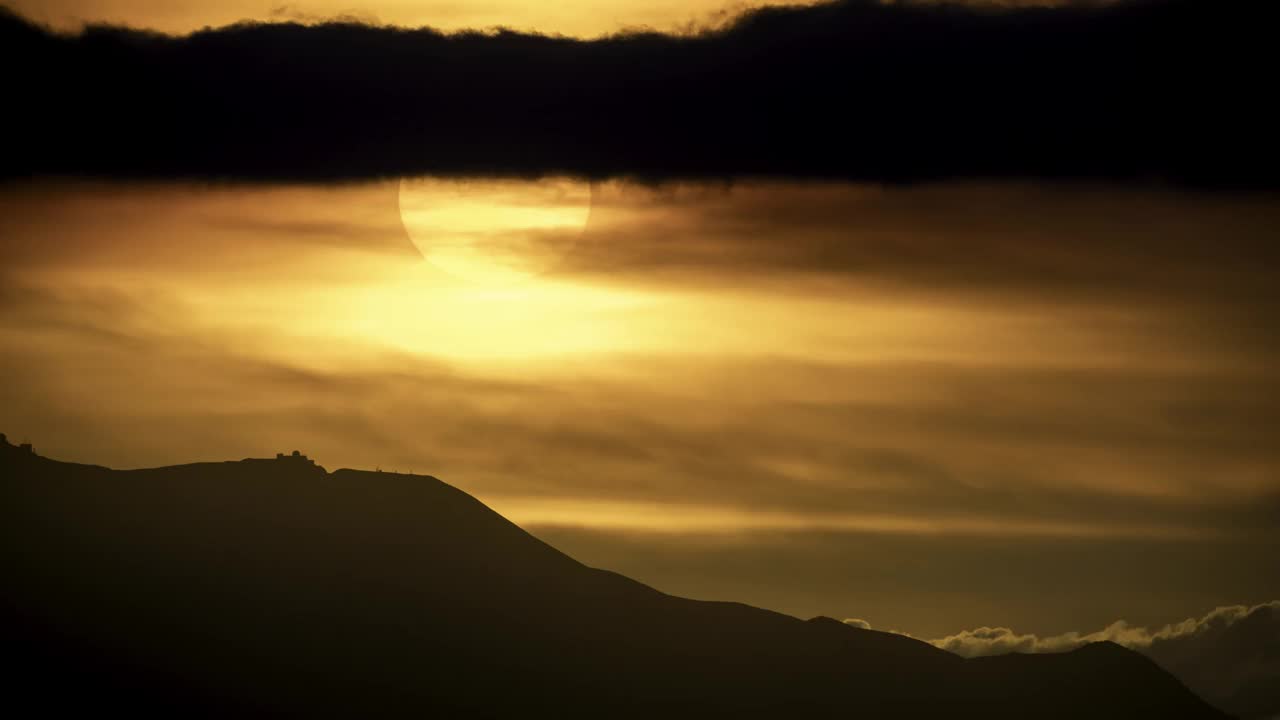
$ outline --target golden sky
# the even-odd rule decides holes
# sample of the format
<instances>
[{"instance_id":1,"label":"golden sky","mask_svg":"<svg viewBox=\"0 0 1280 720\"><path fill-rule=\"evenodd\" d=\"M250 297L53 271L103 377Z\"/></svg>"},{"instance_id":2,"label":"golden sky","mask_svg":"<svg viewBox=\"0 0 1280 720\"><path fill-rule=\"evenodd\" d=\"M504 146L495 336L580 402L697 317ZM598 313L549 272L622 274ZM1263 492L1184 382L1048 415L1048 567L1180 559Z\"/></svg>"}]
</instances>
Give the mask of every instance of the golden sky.
<instances>
[{"instance_id":1,"label":"golden sky","mask_svg":"<svg viewBox=\"0 0 1280 720\"><path fill-rule=\"evenodd\" d=\"M7 0L10 7L31 18L62 28L74 28L86 22L110 22L180 34L209 26L220 26L243 20L295 20L307 22L348 16L363 21L414 27L429 26L447 30L503 26L519 29L579 36L596 36L636 27L670 30L716 22L721 16L766 2L736 2L732 0L562 0L555 2L530 2L526 0L485 0L479 3L451 0L297 0L289 3L276 0L224 0L218 3L193 0ZM808 4L801 0L780 0L766 4Z\"/></svg>"},{"instance_id":2,"label":"golden sky","mask_svg":"<svg viewBox=\"0 0 1280 720\"><path fill-rule=\"evenodd\" d=\"M430 473L461 487L584 561L628 573L670 592L741 600L801 615L856 616L928 636L999 621L1039 633L1102 625L1120 615L1140 624L1169 622L1219 604L1262 601L1280 591L1266 566L1273 554L1280 412L1272 232L1278 221L1274 199L1110 188L964 184L893 188L832 184L637 185L566 180L539 186L434 180L339 186L134 185L52 181L6 185L0 195L0 429L53 457L124 467L267 456L297 447L325 465ZM536 257L513 278L504 272L524 252ZM432 263L438 237L452 260ZM502 273L467 265L489 256Z\"/></svg>"}]
</instances>

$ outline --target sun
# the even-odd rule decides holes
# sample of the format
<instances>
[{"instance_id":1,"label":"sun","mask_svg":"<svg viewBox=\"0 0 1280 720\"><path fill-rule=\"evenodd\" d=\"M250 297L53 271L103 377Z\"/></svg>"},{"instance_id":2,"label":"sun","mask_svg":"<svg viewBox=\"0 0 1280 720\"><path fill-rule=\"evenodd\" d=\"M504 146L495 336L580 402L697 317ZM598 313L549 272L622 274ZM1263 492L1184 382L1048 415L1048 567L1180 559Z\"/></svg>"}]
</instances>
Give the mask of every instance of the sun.
<instances>
[{"instance_id":1,"label":"sun","mask_svg":"<svg viewBox=\"0 0 1280 720\"><path fill-rule=\"evenodd\" d=\"M548 178L532 180L419 178L401 180L399 191L400 216L409 237L428 262L456 278L475 285L500 286L526 281L551 269L574 247L586 226L591 211L591 187L587 182L570 178Z\"/></svg>"}]
</instances>

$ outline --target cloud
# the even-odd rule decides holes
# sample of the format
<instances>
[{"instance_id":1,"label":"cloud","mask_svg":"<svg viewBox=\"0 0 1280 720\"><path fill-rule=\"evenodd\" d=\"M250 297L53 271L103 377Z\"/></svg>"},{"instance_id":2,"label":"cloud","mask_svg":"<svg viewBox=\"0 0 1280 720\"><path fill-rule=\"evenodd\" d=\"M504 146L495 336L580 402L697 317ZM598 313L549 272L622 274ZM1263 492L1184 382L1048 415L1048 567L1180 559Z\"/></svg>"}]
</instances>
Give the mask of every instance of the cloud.
<instances>
[{"instance_id":1,"label":"cloud","mask_svg":"<svg viewBox=\"0 0 1280 720\"><path fill-rule=\"evenodd\" d=\"M848 618L843 620L844 623L851 626L862 629L871 629L871 625L868 621L858 618Z\"/></svg>"},{"instance_id":2,"label":"cloud","mask_svg":"<svg viewBox=\"0 0 1280 720\"><path fill-rule=\"evenodd\" d=\"M179 37L94 25L75 35L58 35L10 15L0 17L0 61L29 70L5 88L8 126L7 172L327 179L429 173L632 175L652 177L813 176L895 181L977 176L1158 178L1215 184L1275 184L1274 114L1263 101L1267 50L1277 8L1263 2L1167 0L1018 8L844 0L814 6L752 9L724 27L679 35L639 32L586 41L505 31L445 33L374 26L358 22L242 24Z\"/></svg>"},{"instance_id":3,"label":"cloud","mask_svg":"<svg viewBox=\"0 0 1280 720\"><path fill-rule=\"evenodd\" d=\"M340 11L330 15L324 15L305 11L295 3L285 3L273 6L267 15L274 21L281 21L311 24L337 23L375 25L381 24L377 14L365 9L354 8Z\"/></svg>"},{"instance_id":4,"label":"cloud","mask_svg":"<svg viewBox=\"0 0 1280 720\"><path fill-rule=\"evenodd\" d=\"M1070 632L1046 637L1018 633L1007 627L982 627L929 641L934 645L966 657L976 657L1014 652L1033 653L1068 651L1092 642L1109 641L1143 652L1167 669L1207 700L1231 712L1247 717L1270 717L1280 712L1280 600L1249 606L1240 605L1220 607L1199 618L1192 618L1154 630L1132 626L1122 620L1091 633Z\"/></svg>"},{"instance_id":5,"label":"cloud","mask_svg":"<svg viewBox=\"0 0 1280 720\"><path fill-rule=\"evenodd\" d=\"M576 557L691 597L745 601L807 618L845 606L882 627L910 628L917 637L943 637L1000 607L1003 626L1101 629L1122 606L1131 620L1165 619L1171 607L1211 608L1220 597L1277 598L1277 520L1274 353L1252 344L1201 342L1200 326L1230 327L1237 307L1274 295L1266 260L1238 238L1247 214L1233 204L1192 212L1188 193L1173 194L1163 204L1204 243L1086 242L1072 219L1096 216L1167 239L1165 230L1098 200L1033 211L1036 221L1006 228L1002 208L1027 207L1026 194L913 188L876 191L818 186L819 202L797 189L756 213L771 193L735 183L738 200L714 205L715 222L681 220L705 199L677 191L668 224L654 230L674 251L717 230L727 259L735 215L748 228L789 207L810 225L789 233L782 223L750 240L753 252L821 256L818 240L846 232L849 265L869 285L946 290L923 308L902 294L870 292L844 299L837 284L806 286L796 272L778 270L784 291L762 296L670 293L620 284L618 306L606 294L570 295L544 306L540 289L512 302L442 291L381 249L407 241L397 226L395 187L160 189L74 186L6 196L0 203L0 242L7 262L0 275L0 430L25 435L51 455L120 467L257 456L298 447L327 465L426 471L475 493L505 514L530 497L586 508L575 524L532 528ZM749 528L751 532L639 533L607 525L594 508L731 508L730 520L777 516L812 518L811 527ZM501 338L532 353L518 363L491 364L452 351L479 335L510 333L511 317L556 332L581 326L592 339L620 328L623 346L590 346L574 361L536 359L549 345L540 338ZM877 532L832 526L841 515L908 516L928 532ZM1108 284L1146 287L1144 309L1105 293ZM960 288L1005 287L1000 303L976 305ZM1033 289L1055 257L1072 264L1051 277L1079 280ZM1098 313L1074 315L1075 297L1095 296ZM966 228L968 241L949 247L946 226ZM1088 533L1027 533L1034 527L1082 527ZM956 532L982 519L1001 533ZM849 232L850 216L888 216ZM1215 306L1212 324L1199 321L1205 303ZM1233 232L1212 233L1215 217ZM1119 205L1133 192L1112 190Z\"/></svg>"},{"instance_id":6,"label":"cloud","mask_svg":"<svg viewBox=\"0 0 1280 720\"><path fill-rule=\"evenodd\" d=\"M1263 268L1280 261L1272 230L1280 219L1274 193L1238 194L1123 188L1113 184L941 183L904 188L830 182L741 181L733 183L666 183L653 188L624 182L596 183L586 238L566 260L566 270L609 275L644 273L699 285L757 283L780 277L779 286L794 286L804 278L838 273L866 288L952 298L959 292L993 297L1014 293L1077 306L1119 301L1126 305L1214 300L1229 298L1251 307L1280 297Z\"/></svg>"},{"instance_id":7,"label":"cloud","mask_svg":"<svg viewBox=\"0 0 1280 720\"><path fill-rule=\"evenodd\" d=\"M0 339L10 380L3 418L68 442L93 438L92 462L129 465L190 459L176 450L163 450L154 438L233 458L252 451L248 422L225 447L227 413L288 412L267 426L280 433L287 423L300 431L288 440L331 464L427 468L488 497L553 495L580 508L715 509L716 528L1162 541L1167 562L1183 556L1178 540L1270 538L1280 513L1280 491L1269 472L1278 458L1270 430L1280 417L1272 369L1279 344L1227 338L1243 314L1274 307L1274 213L1182 192L1146 200L1147 191L1071 191L1060 206L1018 186L1005 190L923 187L883 190L831 184L757 187L743 182L724 190L669 187L633 191L608 182L580 248L590 258L564 273L567 288L533 286L523 300L497 302L435 285L403 233L392 183L329 187L54 184L0 196ZM109 425L112 413L135 423L107 439L101 431L73 439L64 429L74 413ZM310 370L307 388L244 369L241 358ZM1144 232L1106 240L1073 221L1093 216ZM674 285L651 276L674 264L712 279ZM809 284L822 261L859 282ZM489 353L529 353L516 373L485 361ZM362 426L341 432L342 416L384 424L385 431L370 440ZM734 289L758 276L776 284L777 293ZM569 374L559 368L561 353L579 353L583 364ZM1238 228L1230 238L1210 232L1223 217ZM1159 208L1178 208L1161 226L1150 225ZM94 347L95 373L80 370L87 348ZM1029 219L1011 220L1001 207L1023 207ZM313 417L326 415L333 431L318 431ZM181 412L165 407L173 397L188 398ZM507 378L500 387L473 384L485 378ZM1122 214L1124 201L1150 208Z\"/></svg>"},{"instance_id":8,"label":"cloud","mask_svg":"<svg viewBox=\"0 0 1280 720\"><path fill-rule=\"evenodd\" d=\"M1168 644L1191 639L1219 635L1238 622L1256 615L1280 624L1280 600L1249 607L1241 605L1220 607L1200 618L1189 618L1179 623L1167 625L1154 631L1141 627L1132 627L1122 619L1099 631L1088 633L1071 632L1042 638L1033 634L1019 635L1009 628L999 627L982 627L931 641L934 645L966 657L974 657L1013 652L1056 652L1067 651L1094 642L1110 641L1135 649L1165 652Z\"/></svg>"}]
</instances>

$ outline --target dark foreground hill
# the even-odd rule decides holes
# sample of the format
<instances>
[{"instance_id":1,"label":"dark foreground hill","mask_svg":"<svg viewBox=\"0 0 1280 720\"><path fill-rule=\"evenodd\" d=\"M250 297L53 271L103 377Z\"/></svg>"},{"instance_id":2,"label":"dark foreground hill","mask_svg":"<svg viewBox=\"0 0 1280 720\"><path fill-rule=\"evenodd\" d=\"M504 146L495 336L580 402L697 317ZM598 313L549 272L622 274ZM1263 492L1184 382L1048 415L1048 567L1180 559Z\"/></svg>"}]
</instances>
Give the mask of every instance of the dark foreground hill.
<instances>
[{"instance_id":1,"label":"dark foreground hill","mask_svg":"<svg viewBox=\"0 0 1280 720\"><path fill-rule=\"evenodd\" d=\"M531 536L458 489L430 477L342 470L330 473L301 459L251 460L128 471L56 462L0 442L0 635L7 668L5 706L56 716L88 710L142 716L539 716L977 717L1224 718L1145 657L1106 642L1068 653L965 660L910 638L850 627L830 619L801 620L746 605L675 598L611 572L588 568Z\"/></svg>"}]
</instances>

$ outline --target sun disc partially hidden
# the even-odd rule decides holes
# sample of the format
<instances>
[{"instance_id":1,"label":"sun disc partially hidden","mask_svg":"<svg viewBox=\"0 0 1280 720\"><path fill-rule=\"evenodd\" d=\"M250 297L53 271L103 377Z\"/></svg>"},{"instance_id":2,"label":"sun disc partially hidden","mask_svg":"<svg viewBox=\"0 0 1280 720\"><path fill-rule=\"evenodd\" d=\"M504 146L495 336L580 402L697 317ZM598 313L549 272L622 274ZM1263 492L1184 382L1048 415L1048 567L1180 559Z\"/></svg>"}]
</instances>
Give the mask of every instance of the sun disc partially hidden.
<instances>
[{"instance_id":1,"label":"sun disc partially hidden","mask_svg":"<svg viewBox=\"0 0 1280 720\"><path fill-rule=\"evenodd\" d=\"M468 180L427 178L401 180L399 192L400 217L411 240L429 262L451 275L477 285L494 286L525 281L550 269L570 251L585 227L591 210L591 187L584 181L562 178L530 180Z\"/></svg>"}]
</instances>

